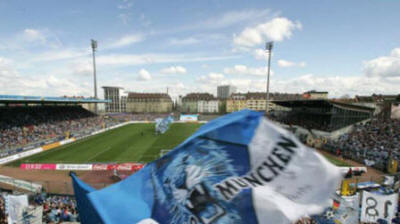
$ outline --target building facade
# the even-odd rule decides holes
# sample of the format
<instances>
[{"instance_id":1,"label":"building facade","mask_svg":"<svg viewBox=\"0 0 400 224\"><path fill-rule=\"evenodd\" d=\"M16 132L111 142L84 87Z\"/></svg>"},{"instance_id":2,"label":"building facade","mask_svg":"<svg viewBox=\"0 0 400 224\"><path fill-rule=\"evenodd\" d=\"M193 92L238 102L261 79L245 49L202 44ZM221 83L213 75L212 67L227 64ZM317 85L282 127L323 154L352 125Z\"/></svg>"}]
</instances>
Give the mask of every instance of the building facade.
<instances>
[{"instance_id":1,"label":"building facade","mask_svg":"<svg viewBox=\"0 0 400 224\"><path fill-rule=\"evenodd\" d=\"M213 99L209 100L199 100L198 103L198 112L201 113L219 113L219 101L216 99Z\"/></svg>"},{"instance_id":2,"label":"building facade","mask_svg":"<svg viewBox=\"0 0 400 224\"><path fill-rule=\"evenodd\" d=\"M119 87L103 86L104 94L104 98L107 100L111 100L111 103L106 103L105 106L105 112L126 112L126 105L127 93L123 91L123 88Z\"/></svg>"},{"instance_id":3,"label":"building facade","mask_svg":"<svg viewBox=\"0 0 400 224\"><path fill-rule=\"evenodd\" d=\"M134 113L168 113L172 111L173 103L172 99L168 94L164 93L141 93L129 92L126 102L126 111Z\"/></svg>"},{"instance_id":4,"label":"building facade","mask_svg":"<svg viewBox=\"0 0 400 224\"><path fill-rule=\"evenodd\" d=\"M222 85L217 87L217 98L220 99L226 99L230 98L231 95L237 91L237 88L235 86L229 85Z\"/></svg>"},{"instance_id":5,"label":"building facade","mask_svg":"<svg viewBox=\"0 0 400 224\"><path fill-rule=\"evenodd\" d=\"M266 111L266 93L262 92L249 92L247 93L236 93L232 94L230 98L226 102L226 112L230 113L236 111L244 109L248 109L258 111ZM291 100L302 99L302 95L300 94L274 93L270 93L269 111L274 110L286 110L288 109L274 103L275 100Z\"/></svg>"},{"instance_id":6,"label":"building facade","mask_svg":"<svg viewBox=\"0 0 400 224\"><path fill-rule=\"evenodd\" d=\"M318 91L313 90L303 93L303 98L306 99L328 99L328 92L324 91Z\"/></svg>"},{"instance_id":7,"label":"building facade","mask_svg":"<svg viewBox=\"0 0 400 224\"><path fill-rule=\"evenodd\" d=\"M181 98L181 104L180 111L184 113L218 113L219 111L219 102L212 94L206 93L190 93L185 96Z\"/></svg>"}]
</instances>

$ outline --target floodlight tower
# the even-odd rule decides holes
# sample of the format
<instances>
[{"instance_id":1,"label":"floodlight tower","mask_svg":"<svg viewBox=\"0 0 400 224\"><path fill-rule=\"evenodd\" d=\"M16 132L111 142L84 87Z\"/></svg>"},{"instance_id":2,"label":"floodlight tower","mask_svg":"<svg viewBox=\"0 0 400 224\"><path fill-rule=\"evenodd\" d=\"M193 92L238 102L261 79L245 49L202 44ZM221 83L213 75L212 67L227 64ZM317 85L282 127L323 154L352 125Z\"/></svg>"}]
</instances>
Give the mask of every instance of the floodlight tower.
<instances>
[{"instance_id":1,"label":"floodlight tower","mask_svg":"<svg viewBox=\"0 0 400 224\"><path fill-rule=\"evenodd\" d=\"M268 55L268 63L267 78L266 95L266 113L268 113L269 107L269 95L270 77L271 59L273 46L273 42L271 41L266 43L266 51Z\"/></svg>"},{"instance_id":2,"label":"floodlight tower","mask_svg":"<svg viewBox=\"0 0 400 224\"><path fill-rule=\"evenodd\" d=\"M96 71L96 67L95 54L97 47L97 41L92 39L91 42L92 51L93 59L93 67L94 83L94 98L97 99L97 84ZM98 110L97 112L97 103L95 103L95 113L97 114Z\"/></svg>"}]
</instances>

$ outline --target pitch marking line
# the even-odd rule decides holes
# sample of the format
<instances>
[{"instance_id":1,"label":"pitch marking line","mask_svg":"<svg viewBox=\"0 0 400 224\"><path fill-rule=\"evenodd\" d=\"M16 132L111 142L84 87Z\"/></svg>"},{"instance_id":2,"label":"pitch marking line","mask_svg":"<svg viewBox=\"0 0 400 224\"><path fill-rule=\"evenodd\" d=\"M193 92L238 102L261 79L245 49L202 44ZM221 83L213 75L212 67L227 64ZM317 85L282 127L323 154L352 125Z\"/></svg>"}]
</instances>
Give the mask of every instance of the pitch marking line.
<instances>
[{"instance_id":1,"label":"pitch marking line","mask_svg":"<svg viewBox=\"0 0 400 224\"><path fill-rule=\"evenodd\" d=\"M104 150L101 151L97 153L93 156L86 160L88 161L85 162L88 162L92 159L105 152L111 149L110 145L109 147L108 147Z\"/></svg>"}]
</instances>

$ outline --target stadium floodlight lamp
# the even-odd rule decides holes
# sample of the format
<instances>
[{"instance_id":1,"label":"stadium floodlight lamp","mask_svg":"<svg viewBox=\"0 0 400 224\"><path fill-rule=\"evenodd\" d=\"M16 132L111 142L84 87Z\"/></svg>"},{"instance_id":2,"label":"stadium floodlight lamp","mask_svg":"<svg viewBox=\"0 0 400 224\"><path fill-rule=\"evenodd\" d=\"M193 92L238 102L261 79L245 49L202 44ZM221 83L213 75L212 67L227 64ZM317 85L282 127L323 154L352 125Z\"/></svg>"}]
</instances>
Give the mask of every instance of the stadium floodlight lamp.
<instances>
[{"instance_id":1,"label":"stadium floodlight lamp","mask_svg":"<svg viewBox=\"0 0 400 224\"><path fill-rule=\"evenodd\" d=\"M266 49L267 51L271 51L273 47L273 42L271 41L272 42L267 42L266 45Z\"/></svg>"},{"instance_id":2,"label":"stadium floodlight lamp","mask_svg":"<svg viewBox=\"0 0 400 224\"><path fill-rule=\"evenodd\" d=\"M91 42L92 49L95 51L97 48L97 41L92 39Z\"/></svg>"}]
</instances>

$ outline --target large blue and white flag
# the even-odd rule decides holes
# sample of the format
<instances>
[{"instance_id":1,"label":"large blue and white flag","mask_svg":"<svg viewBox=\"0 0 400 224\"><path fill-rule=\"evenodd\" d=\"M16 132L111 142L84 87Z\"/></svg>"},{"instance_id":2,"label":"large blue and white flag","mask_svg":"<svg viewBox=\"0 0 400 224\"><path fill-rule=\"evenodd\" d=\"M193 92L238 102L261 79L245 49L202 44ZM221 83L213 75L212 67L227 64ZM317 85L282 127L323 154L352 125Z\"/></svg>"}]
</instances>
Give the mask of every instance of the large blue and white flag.
<instances>
[{"instance_id":1,"label":"large blue and white flag","mask_svg":"<svg viewBox=\"0 0 400 224\"><path fill-rule=\"evenodd\" d=\"M174 120L172 116L169 116L165 118L159 118L155 119L155 127L156 133L160 133L163 134L169 129L171 122L172 124Z\"/></svg>"},{"instance_id":2,"label":"large blue and white flag","mask_svg":"<svg viewBox=\"0 0 400 224\"><path fill-rule=\"evenodd\" d=\"M246 110L242 110L216 119L204 125L192 136L160 159L148 164L138 172L124 180L101 190L87 191L78 202L79 213L94 214L93 220L100 220L104 223L154 223L221 224L264 223L279 224L294 221L303 216L322 212L325 207L329 206L329 198L336 189L341 177L339 170L316 152L300 143L292 134L264 118L262 113ZM81 183L85 187L73 174L75 192L83 192L79 188ZM84 201L85 205L80 205L79 201Z\"/></svg>"}]
</instances>

